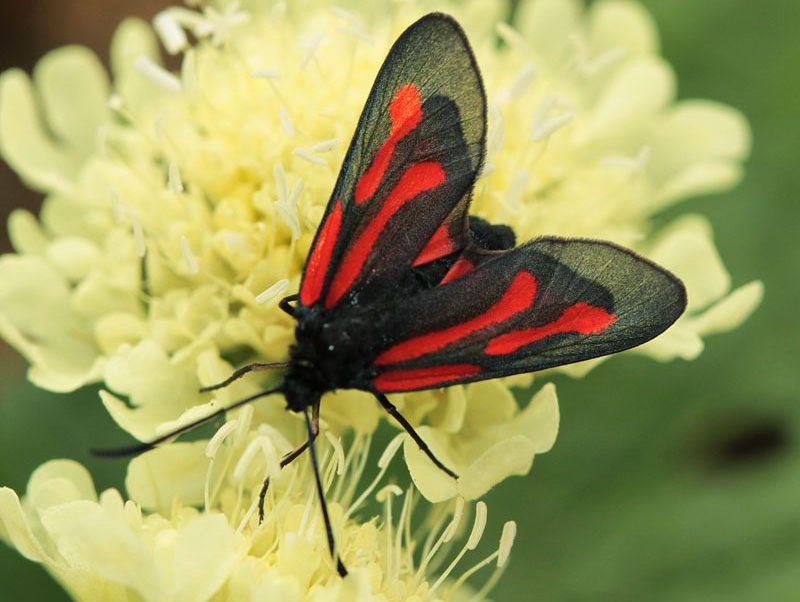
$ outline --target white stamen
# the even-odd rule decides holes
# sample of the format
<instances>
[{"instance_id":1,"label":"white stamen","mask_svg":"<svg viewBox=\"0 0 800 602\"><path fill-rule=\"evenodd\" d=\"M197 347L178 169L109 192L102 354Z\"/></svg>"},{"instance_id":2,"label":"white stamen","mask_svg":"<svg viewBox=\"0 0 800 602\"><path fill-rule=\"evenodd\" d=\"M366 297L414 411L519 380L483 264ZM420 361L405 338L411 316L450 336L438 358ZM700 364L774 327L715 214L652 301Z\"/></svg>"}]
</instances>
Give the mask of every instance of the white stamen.
<instances>
[{"instance_id":1,"label":"white stamen","mask_svg":"<svg viewBox=\"0 0 800 602\"><path fill-rule=\"evenodd\" d=\"M490 174L495 171L496 167L495 163L488 162L483 165L483 167L478 175L477 179L482 179Z\"/></svg>"},{"instance_id":2,"label":"white stamen","mask_svg":"<svg viewBox=\"0 0 800 602\"><path fill-rule=\"evenodd\" d=\"M327 152L335 148L340 144L340 138L335 138L331 139L325 140L311 146L309 150L314 153L318 153Z\"/></svg>"},{"instance_id":3,"label":"white stamen","mask_svg":"<svg viewBox=\"0 0 800 602\"><path fill-rule=\"evenodd\" d=\"M549 94L543 98L534 114L531 138L532 142L540 142L548 137L557 130L563 127L573 119L575 114L571 109L571 105L568 101L553 94ZM563 113L553 116L550 115L558 108L567 109Z\"/></svg>"},{"instance_id":4,"label":"white stamen","mask_svg":"<svg viewBox=\"0 0 800 602\"><path fill-rule=\"evenodd\" d=\"M116 93L112 93L109 98L108 105L111 110L118 113L122 112L124 109L124 101L121 95Z\"/></svg>"},{"instance_id":5,"label":"white stamen","mask_svg":"<svg viewBox=\"0 0 800 602\"><path fill-rule=\"evenodd\" d=\"M256 296L256 302L261 305L264 305L273 299L284 293L289 288L289 280L284 278L284 279L279 280Z\"/></svg>"},{"instance_id":6,"label":"white stamen","mask_svg":"<svg viewBox=\"0 0 800 602\"><path fill-rule=\"evenodd\" d=\"M373 37L363 30L352 27L342 27L337 30L338 32L351 37L359 41L364 42L369 45L373 45L375 41Z\"/></svg>"},{"instance_id":7,"label":"white stamen","mask_svg":"<svg viewBox=\"0 0 800 602\"><path fill-rule=\"evenodd\" d=\"M175 194L180 194L184 191L184 187L180 172L177 163L173 161L170 161L168 169L168 189Z\"/></svg>"},{"instance_id":8,"label":"white stamen","mask_svg":"<svg viewBox=\"0 0 800 602\"><path fill-rule=\"evenodd\" d=\"M305 48L305 52L298 65L298 69L302 70L309 64L323 40L324 40L325 35L320 33L315 35L301 43Z\"/></svg>"},{"instance_id":9,"label":"white stamen","mask_svg":"<svg viewBox=\"0 0 800 602\"><path fill-rule=\"evenodd\" d=\"M275 209L281 219L290 229L292 233L292 240L296 240L300 238L300 225L296 207L296 202L289 201L284 202L282 201L276 201L275 205Z\"/></svg>"},{"instance_id":10,"label":"white stamen","mask_svg":"<svg viewBox=\"0 0 800 602\"><path fill-rule=\"evenodd\" d=\"M327 162L322 158L317 156L305 149L301 148L295 148L292 152L293 155L299 158L301 158L314 164L322 166L326 166Z\"/></svg>"},{"instance_id":11,"label":"white stamen","mask_svg":"<svg viewBox=\"0 0 800 602\"><path fill-rule=\"evenodd\" d=\"M495 31L501 40L513 48L518 48L524 45L524 38L519 32L510 25L504 22L499 22L496 24Z\"/></svg>"},{"instance_id":12,"label":"white stamen","mask_svg":"<svg viewBox=\"0 0 800 602\"><path fill-rule=\"evenodd\" d=\"M329 431L325 431L325 435L332 446L334 450L337 464L336 469L336 475L342 475L345 467L345 454L340 439L332 435ZM287 287L288 285L288 279L287 282Z\"/></svg>"},{"instance_id":13,"label":"white stamen","mask_svg":"<svg viewBox=\"0 0 800 602\"><path fill-rule=\"evenodd\" d=\"M461 497L456 498L455 508L453 513L453 517L451 521L443 535L443 543L446 543L452 540L456 534L462 519L465 506L465 500Z\"/></svg>"},{"instance_id":14,"label":"white stamen","mask_svg":"<svg viewBox=\"0 0 800 602\"><path fill-rule=\"evenodd\" d=\"M142 225L138 213L134 211L131 216L132 222L132 227L136 251L138 257L143 258L146 254L146 244Z\"/></svg>"},{"instance_id":15,"label":"white stamen","mask_svg":"<svg viewBox=\"0 0 800 602\"><path fill-rule=\"evenodd\" d=\"M481 539L485 529L487 517L487 507L484 501L478 501L476 505L476 513L473 527L465 547L469 550L474 550L477 546Z\"/></svg>"},{"instance_id":16,"label":"white stamen","mask_svg":"<svg viewBox=\"0 0 800 602\"><path fill-rule=\"evenodd\" d=\"M288 186L285 171L281 163L279 162L273 166L273 177L274 177L276 193L279 201L286 202L288 198Z\"/></svg>"},{"instance_id":17,"label":"white stamen","mask_svg":"<svg viewBox=\"0 0 800 602\"><path fill-rule=\"evenodd\" d=\"M252 72L252 76L256 78L271 79L273 80L281 78L281 72L276 69L269 69L265 68L263 69L257 69Z\"/></svg>"},{"instance_id":18,"label":"white stamen","mask_svg":"<svg viewBox=\"0 0 800 602\"><path fill-rule=\"evenodd\" d=\"M115 223L119 224L123 223L126 214L125 207L115 190L112 189L108 192L110 193L112 217L113 217Z\"/></svg>"},{"instance_id":19,"label":"white stamen","mask_svg":"<svg viewBox=\"0 0 800 602\"><path fill-rule=\"evenodd\" d=\"M284 131L289 138L294 137L295 133L295 129L285 109L281 105L278 112L281 125Z\"/></svg>"},{"instance_id":20,"label":"white stamen","mask_svg":"<svg viewBox=\"0 0 800 602\"><path fill-rule=\"evenodd\" d=\"M191 274L195 274L199 273L199 267L195 256L192 251L188 238L183 234L180 241L182 254L184 262L188 270Z\"/></svg>"},{"instance_id":21,"label":"white stamen","mask_svg":"<svg viewBox=\"0 0 800 602\"><path fill-rule=\"evenodd\" d=\"M592 76L604 69L621 60L627 56L627 49L619 47L610 50L592 59L581 62L581 70L587 75Z\"/></svg>"},{"instance_id":22,"label":"white stamen","mask_svg":"<svg viewBox=\"0 0 800 602\"><path fill-rule=\"evenodd\" d=\"M386 468L393 458L404 441L404 435L401 433L396 436L386 447L378 461L377 466L381 469Z\"/></svg>"},{"instance_id":23,"label":"white stamen","mask_svg":"<svg viewBox=\"0 0 800 602\"><path fill-rule=\"evenodd\" d=\"M211 459L215 458L220 447L224 441L237 427L238 421L234 419L226 422L217 431L208 442L205 450L205 454L207 458Z\"/></svg>"},{"instance_id":24,"label":"white stamen","mask_svg":"<svg viewBox=\"0 0 800 602\"><path fill-rule=\"evenodd\" d=\"M223 237L224 241L231 251L236 252L241 252L246 250L247 246L245 237L241 234L234 232L224 232Z\"/></svg>"},{"instance_id":25,"label":"white stamen","mask_svg":"<svg viewBox=\"0 0 800 602\"><path fill-rule=\"evenodd\" d=\"M153 26L168 53L174 56L188 46L188 38L172 12L168 10L164 10L157 14L153 21Z\"/></svg>"},{"instance_id":26,"label":"white stamen","mask_svg":"<svg viewBox=\"0 0 800 602\"><path fill-rule=\"evenodd\" d=\"M146 56L142 55L135 59L133 66L153 83L158 86L170 92L180 92L182 88L180 79L173 74L169 72Z\"/></svg>"},{"instance_id":27,"label":"white stamen","mask_svg":"<svg viewBox=\"0 0 800 602\"><path fill-rule=\"evenodd\" d=\"M500 541L498 552L497 567L500 568L504 566L508 559L513 546L517 531L517 524L513 521L507 521L504 525Z\"/></svg>"},{"instance_id":28,"label":"white stamen","mask_svg":"<svg viewBox=\"0 0 800 602\"><path fill-rule=\"evenodd\" d=\"M402 495L403 491L400 487L394 484L389 484L380 489L376 494L376 499L380 504L387 500L391 496L397 496Z\"/></svg>"},{"instance_id":29,"label":"white stamen","mask_svg":"<svg viewBox=\"0 0 800 602\"><path fill-rule=\"evenodd\" d=\"M287 202L295 206L296 206L298 202L304 188L304 182L302 179L298 179L289 195Z\"/></svg>"},{"instance_id":30,"label":"white stamen","mask_svg":"<svg viewBox=\"0 0 800 602\"><path fill-rule=\"evenodd\" d=\"M364 22L360 19L353 13L349 11L338 5L333 5L330 9L333 14L352 25L363 29L365 26Z\"/></svg>"},{"instance_id":31,"label":"white stamen","mask_svg":"<svg viewBox=\"0 0 800 602\"><path fill-rule=\"evenodd\" d=\"M635 173L641 171L648 163L652 155L652 148L644 145L634 157L620 156L611 156L607 157L601 161L601 165L605 167L620 168L627 169Z\"/></svg>"},{"instance_id":32,"label":"white stamen","mask_svg":"<svg viewBox=\"0 0 800 602\"><path fill-rule=\"evenodd\" d=\"M506 194L501 197L501 202L510 212L515 213L520 211L522 204L522 198L526 187L530 179L530 175L529 171L524 169L518 171L514 176L508 189Z\"/></svg>"},{"instance_id":33,"label":"white stamen","mask_svg":"<svg viewBox=\"0 0 800 602\"><path fill-rule=\"evenodd\" d=\"M519 72L512 83L505 92L505 96L509 99L516 98L522 95L526 90L534 81L536 77L536 69L532 64L528 63Z\"/></svg>"},{"instance_id":34,"label":"white stamen","mask_svg":"<svg viewBox=\"0 0 800 602\"><path fill-rule=\"evenodd\" d=\"M243 453L236 465L232 473L233 478L237 480L242 480L246 471L258 452L262 453L267 465L267 474L274 476L280 472L280 463L277 453L271 440L265 436L259 436L252 440Z\"/></svg>"}]
</instances>

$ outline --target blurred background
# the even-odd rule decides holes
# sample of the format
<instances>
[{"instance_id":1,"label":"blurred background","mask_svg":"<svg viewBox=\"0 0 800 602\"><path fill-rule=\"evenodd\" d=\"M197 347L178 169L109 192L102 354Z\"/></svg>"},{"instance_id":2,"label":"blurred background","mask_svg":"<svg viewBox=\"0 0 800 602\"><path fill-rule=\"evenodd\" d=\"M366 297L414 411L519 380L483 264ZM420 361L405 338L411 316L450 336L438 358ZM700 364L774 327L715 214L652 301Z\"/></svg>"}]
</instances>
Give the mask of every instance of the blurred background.
<instances>
[{"instance_id":1,"label":"blurred background","mask_svg":"<svg viewBox=\"0 0 800 602\"><path fill-rule=\"evenodd\" d=\"M495 600L592 601L794 601L800 599L800 326L796 314L800 291L800 250L795 233L800 221L797 114L800 95L800 4L795 0L642 0L658 21L664 55L678 73L680 98L714 98L744 111L753 126L755 144L744 184L721 198L703 198L678 208L707 214L714 225L718 247L736 286L760 277L766 284L766 301L741 330L709 339L706 351L696 362L661 365L635 356L612 361L583 381L558 380L563 426L554 451L537 459L532 478L509 480L489 495L490 522L498 531L504 519L517 519L519 531L510 568L493 596ZM71 457L89 466L99 489L122 486L125 462L93 460L86 451L91 444L126 440L99 404L94 388L65 397L34 389L24 381L24 362L0 342L0 483L23 491L31 471L53 457ZM0 2L0 71L16 65L28 71L47 50L69 43L85 44L105 58L113 29L124 16L136 15L149 19L170 2L159 0L31 0ZM0 544L0 582L5 600L66 600L66 596L41 569ZM38 208L39 198L27 191L5 165L0 164L0 211L3 223L12 207ZM0 246L9 251L5 231Z\"/></svg>"}]
</instances>

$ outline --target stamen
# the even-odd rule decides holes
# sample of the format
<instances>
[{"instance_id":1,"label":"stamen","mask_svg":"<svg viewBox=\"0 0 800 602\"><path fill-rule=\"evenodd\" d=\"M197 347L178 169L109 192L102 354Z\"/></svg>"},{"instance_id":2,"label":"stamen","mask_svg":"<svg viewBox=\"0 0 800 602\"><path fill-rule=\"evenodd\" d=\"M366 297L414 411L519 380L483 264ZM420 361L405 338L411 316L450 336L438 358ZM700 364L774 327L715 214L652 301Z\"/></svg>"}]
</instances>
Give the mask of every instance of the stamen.
<instances>
[{"instance_id":1,"label":"stamen","mask_svg":"<svg viewBox=\"0 0 800 602\"><path fill-rule=\"evenodd\" d=\"M180 172L176 162L173 161L169 163L168 172L168 189L175 194L180 194L184 191L184 187Z\"/></svg>"},{"instance_id":2,"label":"stamen","mask_svg":"<svg viewBox=\"0 0 800 602\"><path fill-rule=\"evenodd\" d=\"M517 531L517 524L513 521L507 521L504 525L500 541L498 552L497 567L501 568L505 565L510 555L510 553L514 543Z\"/></svg>"},{"instance_id":3,"label":"stamen","mask_svg":"<svg viewBox=\"0 0 800 602\"><path fill-rule=\"evenodd\" d=\"M602 160L601 165L607 167L628 169L633 173L637 173L643 170L648 163L652 155L652 148L649 146L643 146L640 150L634 157L620 156L610 156Z\"/></svg>"},{"instance_id":4,"label":"stamen","mask_svg":"<svg viewBox=\"0 0 800 602\"><path fill-rule=\"evenodd\" d=\"M506 88L500 91L497 96L500 101L504 103L510 100L520 97L534 81L537 74L535 67L530 62L520 70L511 84Z\"/></svg>"},{"instance_id":5,"label":"stamen","mask_svg":"<svg viewBox=\"0 0 800 602\"><path fill-rule=\"evenodd\" d=\"M446 528L427 553L423 558L414 578L418 581L421 579L430 563L435 557L442 545L451 541L456 534L460 525L463 514L465 503L463 498L459 497L455 499L455 507L452 519Z\"/></svg>"},{"instance_id":6,"label":"stamen","mask_svg":"<svg viewBox=\"0 0 800 602\"><path fill-rule=\"evenodd\" d=\"M509 24L504 22L498 22L495 27L495 32L502 41L515 49L519 49L525 45L525 39L520 33Z\"/></svg>"},{"instance_id":7,"label":"stamen","mask_svg":"<svg viewBox=\"0 0 800 602\"><path fill-rule=\"evenodd\" d=\"M278 111L281 124L284 131L289 138L293 138L295 134L295 129L289 118L288 114L282 105Z\"/></svg>"},{"instance_id":8,"label":"stamen","mask_svg":"<svg viewBox=\"0 0 800 602\"><path fill-rule=\"evenodd\" d=\"M305 51L303 56L299 62L298 67L301 71L309 64L324 39L325 35L321 33L313 36L301 42L301 46L305 47Z\"/></svg>"},{"instance_id":9,"label":"stamen","mask_svg":"<svg viewBox=\"0 0 800 602\"><path fill-rule=\"evenodd\" d=\"M173 74L169 72L146 56L142 55L135 59L133 66L137 70L150 80L154 84L170 92L175 93L180 92L182 88L180 79Z\"/></svg>"},{"instance_id":10,"label":"stamen","mask_svg":"<svg viewBox=\"0 0 800 602\"><path fill-rule=\"evenodd\" d=\"M476 514L473 528L466 544L466 548L469 550L474 550L477 546L481 539L485 529L487 517L487 507L484 501L478 501L476 505Z\"/></svg>"},{"instance_id":11,"label":"stamen","mask_svg":"<svg viewBox=\"0 0 800 602\"><path fill-rule=\"evenodd\" d=\"M180 241L183 258L185 264L188 270L191 274L195 274L199 273L199 267L195 256L192 251L187 237L183 234Z\"/></svg>"},{"instance_id":12,"label":"stamen","mask_svg":"<svg viewBox=\"0 0 800 602\"><path fill-rule=\"evenodd\" d=\"M239 423L237 419L232 419L223 424L206 444L205 454L207 458L211 459L215 458L219 448L230 433L236 430Z\"/></svg>"},{"instance_id":13,"label":"stamen","mask_svg":"<svg viewBox=\"0 0 800 602\"><path fill-rule=\"evenodd\" d=\"M369 45L374 45L375 41L374 38L364 31L353 27L342 27L337 29L338 32L363 42Z\"/></svg>"},{"instance_id":14,"label":"stamen","mask_svg":"<svg viewBox=\"0 0 800 602\"><path fill-rule=\"evenodd\" d=\"M370 484L355 501L350 506L345 514L346 521L360 505L372 492L377 486L382 479L391 461L397 452L404 439L405 435L401 432L389 443L378 461L379 472Z\"/></svg>"},{"instance_id":15,"label":"stamen","mask_svg":"<svg viewBox=\"0 0 800 602\"><path fill-rule=\"evenodd\" d=\"M125 214L125 207L115 190L111 189L109 192L111 201L111 207L112 215L113 219L116 224L121 224L124 222Z\"/></svg>"},{"instance_id":16,"label":"stamen","mask_svg":"<svg viewBox=\"0 0 800 602\"><path fill-rule=\"evenodd\" d=\"M333 448L336 460L336 474L340 476L343 474L345 466L345 455L340 438L333 436L329 431L325 431L325 435ZM286 280L287 285L288 287L288 280Z\"/></svg>"},{"instance_id":17,"label":"stamen","mask_svg":"<svg viewBox=\"0 0 800 602\"><path fill-rule=\"evenodd\" d=\"M283 294L288 289L290 282L286 278L279 280L256 296L256 302L261 305L265 305L273 299Z\"/></svg>"},{"instance_id":18,"label":"stamen","mask_svg":"<svg viewBox=\"0 0 800 602\"><path fill-rule=\"evenodd\" d=\"M141 258L145 257L147 249L143 229L138 212L133 211L131 216L132 222L132 228L134 239L137 256Z\"/></svg>"},{"instance_id":19,"label":"stamen","mask_svg":"<svg viewBox=\"0 0 800 602\"><path fill-rule=\"evenodd\" d=\"M164 47L170 55L176 55L188 46L188 38L172 12L167 9L157 14L153 20L153 25L154 29L160 38Z\"/></svg>"},{"instance_id":20,"label":"stamen","mask_svg":"<svg viewBox=\"0 0 800 602\"><path fill-rule=\"evenodd\" d=\"M252 72L252 76L256 78L270 79L273 80L280 79L281 75L280 71L276 69L271 69L266 68L262 69L257 69Z\"/></svg>"},{"instance_id":21,"label":"stamen","mask_svg":"<svg viewBox=\"0 0 800 602\"><path fill-rule=\"evenodd\" d=\"M322 166L326 166L327 162L322 158L317 156L306 150L302 148L295 148L292 152L293 155L306 160L314 164Z\"/></svg>"},{"instance_id":22,"label":"stamen","mask_svg":"<svg viewBox=\"0 0 800 602\"><path fill-rule=\"evenodd\" d=\"M467 552L476 548L483 534L485 528L487 513L486 505L482 500L476 503L476 513L472 531L465 546L459 552L429 590L429 594L433 594L435 590L439 588L449 576Z\"/></svg>"},{"instance_id":23,"label":"stamen","mask_svg":"<svg viewBox=\"0 0 800 602\"><path fill-rule=\"evenodd\" d=\"M559 107L568 107L569 103L553 94L548 94L541 102L534 115L533 124L531 132L531 140L534 142L539 142L547 138L559 129L563 127L571 121L575 115L574 111L568 110L560 115L550 116L555 109Z\"/></svg>"},{"instance_id":24,"label":"stamen","mask_svg":"<svg viewBox=\"0 0 800 602\"><path fill-rule=\"evenodd\" d=\"M318 153L327 152L333 149L341 143L340 138L332 138L334 139L325 140L318 143L310 147L310 151L314 153Z\"/></svg>"},{"instance_id":25,"label":"stamen","mask_svg":"<svg viewBox=\"0 0 800 602\"><path fill-rule=\"evenodd\" d=\"M617 47L606 52L592 59L581 61L580 67L584 74L591 76L595 75L604 69L625 58L628 54L627 49L621 47Z\"/></svg>"}]
</instances>

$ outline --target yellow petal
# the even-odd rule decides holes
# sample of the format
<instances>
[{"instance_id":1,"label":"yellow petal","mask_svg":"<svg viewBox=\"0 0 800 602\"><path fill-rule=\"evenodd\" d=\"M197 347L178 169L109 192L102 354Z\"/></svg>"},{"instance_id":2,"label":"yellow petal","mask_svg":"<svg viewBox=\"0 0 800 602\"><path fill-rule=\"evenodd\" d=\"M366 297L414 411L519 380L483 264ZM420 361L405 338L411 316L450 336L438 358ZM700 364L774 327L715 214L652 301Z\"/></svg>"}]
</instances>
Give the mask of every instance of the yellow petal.
<instances>
[{"instance_id":1,"label":"yellow petal","mask_svg":"<svg viewBox=\"0 0 800 602\"><path fill-rule=\"evenodd\" d=\"M126 488L131 498L147 510L154 511L167 515L176 499L186 506L202 505L204 498L204 485L208 464L205 452L207 440L188 443L175 443L152 450L133 459L129 464L126 481Z\"/></svg>"}]
</instances>

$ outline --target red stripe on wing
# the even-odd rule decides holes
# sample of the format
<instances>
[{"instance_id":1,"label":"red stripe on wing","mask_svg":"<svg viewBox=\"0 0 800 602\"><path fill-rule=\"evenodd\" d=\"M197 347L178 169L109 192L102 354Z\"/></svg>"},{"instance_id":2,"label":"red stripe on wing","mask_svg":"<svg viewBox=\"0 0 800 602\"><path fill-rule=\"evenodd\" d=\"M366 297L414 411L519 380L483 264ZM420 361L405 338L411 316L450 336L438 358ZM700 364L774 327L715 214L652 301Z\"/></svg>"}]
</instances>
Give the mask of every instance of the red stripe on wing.
<instances>
[{"instance_id":1,"label":"red stripe on wing","mask_svg":"<svg viewBox=\"0 0 800 602\"><path fill-rule=\"evenodd\" d=\"M378 390L385 392L400 391L431 387L447 383L455 382L479 374L483 371L481 367L473 364L453 364L403 370L392 370L379 375L374 379L373 383Z\"/></svg>"},{"instance_id":2,"label":"red stripe on wing","mask_svg":"<svg viewBox=\"0 0 800 602\"><path fill-rule=\"evenodd\" d=\"M383 178L394 153L396 145L400 140L416 128L422 120L422 105L420 93L415 84L409 84L399 89L390 103L388 109L391 123L389 136L379 149L370 165L357 182L354 198L356 204L360 205L373 196Z\"/></svg>"},{"instance_id":3,"label":"red stripe on wing","mask_svg":"<svg viewBox=\"0 0 800 602\"><path fill-rule=\"evenodd\" d=\"M453 264L438 285L441 285L461 277L472 271L475 267L475 263L468 259L461 257Z\"/></svg>"},{"instance_id":4,"label":"red stripe on wing","mask_svg":"<svg viewBox=\"0 0 800 602\"><path fill-rule=\"evenodd\" d=\"M348 250L335 275L325 301L326 308L332 308L357 279L367 259L385 226L401 207L422 193L438 186L447 178L439 162L424 162L413 165L406 170L377 213L367 225L356 240Z\"/></svg>"},{"instance_id":5,"label":"red stripe on wing","mask_svg":"<svg viewBox=\"0 0 800 602\"><path fill-rule=\"evenodd\" d=\"M516 275L502 296L500 300L479 316L448 328L412 338L395 345L382 353L375 360L376 365L394 364L418 358L425 355L439 351L448 345L463 339L480 330L503 322L531 307L536 296L537 281L531 273L523 271Z\"/></svg>"},{"instance_id":6,"label":"red stripe on wing","mask_svg":"<svg viewBox=\"0 0 800 602\"><path fill-rule=\"evenodd\" d=\"M328 215L320 231L313 249L309 255L300 292L300 303L305 306L311 306L319 299L335 245L341 226L343 210L341 200L337 200L332 210Z\"/></svg>"},{"instance_id":7,"label":"red stripe on wing","mask_svg":"<svg viewBox=\"0 0 800 602\"><path fill-rule=\"evenodd\" d=\"M485 348L484 353L488 355L503 355L512 353L525 346L555 334L576 333L584 335L598 334L613 324L616 320L616 316L599 307L594 306L584 302L580 302L569 307L554 321L543 326L508 332L491 339Z\"/></svg>"},{"instance_id":8,"label":"red stripe on wing","mask_svg":"<svg viewBox=\"0 0 800 602\"><path fill-rule=\"evenodd\" d=\"M414 261L413 266L416 267L446 256L456 251L455 243L450 235L448 224L446 223L440 226Z\"/></svg>"}]
</instances>

